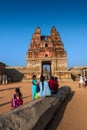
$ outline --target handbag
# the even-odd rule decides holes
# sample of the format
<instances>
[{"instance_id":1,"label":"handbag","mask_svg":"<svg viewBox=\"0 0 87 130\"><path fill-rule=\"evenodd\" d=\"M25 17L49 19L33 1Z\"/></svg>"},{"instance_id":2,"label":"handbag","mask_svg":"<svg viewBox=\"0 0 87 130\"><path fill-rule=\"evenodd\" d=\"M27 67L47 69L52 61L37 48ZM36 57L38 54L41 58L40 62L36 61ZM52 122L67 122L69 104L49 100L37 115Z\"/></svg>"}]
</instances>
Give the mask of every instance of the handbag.
<instances>
[{"instance_id":1,"label":"handbag","mask_svg":"<svg viewBox=\"0 0 87 130\"><path fill-rule=\"evenodd\" d=\"M39 84L37 84L36 88L36 92L39 92L40 90Z\"/></svg>"}]
</instances>

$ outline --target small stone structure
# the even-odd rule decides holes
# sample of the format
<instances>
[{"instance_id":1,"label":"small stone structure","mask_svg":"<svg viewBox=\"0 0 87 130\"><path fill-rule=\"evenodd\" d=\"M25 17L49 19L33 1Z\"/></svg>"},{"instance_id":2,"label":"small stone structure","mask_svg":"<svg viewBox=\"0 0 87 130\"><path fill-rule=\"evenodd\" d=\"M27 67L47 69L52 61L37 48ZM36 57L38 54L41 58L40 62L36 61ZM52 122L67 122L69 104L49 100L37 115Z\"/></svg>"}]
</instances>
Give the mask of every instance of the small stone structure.
<instances>
[{"instance_id":1,"label":"small stone structure","mask_svg":"<svg viewBox=\"0 0 87 130\"><path fill-rule=\"evenodd\" d=\"M17 108L13 110L11 110L11 111L0 116L0 130L44 130L44 129L48 123L52 118L54 114L58 109L65 99L70 93L71 92L71 88L68 86L63 86L65 87L61 87L57 95L53 96L40 98L35 100L32 100L32 101Z\"/></svg>"},{"instance_id":2,"label":"small stone structure","mask_svg":"<svg viewBox=\"0 0 87 130\"><path fill-rule=\"evenodd\" d=\"M70 68L71 74L72 79L75 80L79 80L79 74L82 75L83 79L87 78L87 66L72 66L74 67Z\"/></svg>"}]
</instances>

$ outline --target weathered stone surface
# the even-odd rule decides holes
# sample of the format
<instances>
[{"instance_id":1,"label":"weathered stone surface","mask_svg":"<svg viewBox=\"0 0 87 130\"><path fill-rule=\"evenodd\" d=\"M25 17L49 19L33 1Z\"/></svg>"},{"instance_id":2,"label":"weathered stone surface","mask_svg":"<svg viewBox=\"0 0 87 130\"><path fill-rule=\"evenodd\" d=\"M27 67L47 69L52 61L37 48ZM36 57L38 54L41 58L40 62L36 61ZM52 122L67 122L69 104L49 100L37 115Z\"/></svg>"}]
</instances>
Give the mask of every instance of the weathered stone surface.
<instances>
[{"instance_id":1,"label":"weathered stone surface","mask_svg":"<svg viewBox=\"0 0 87 130\"><path fill-rule=\"evenodd\" d=\"M86 77L87 79L87 66L75 66L71 68L70 67L71 75L72 79L75 80L79 80L79 74L83 76L84 81Z\"/></svg>"},{"instance_id":2,"label":"weathered stone surface","mask_svg":"<svg viewBox=\"0 0 87 130\"><path fill-rule=\"evenodd\" d=\"M47 74L47 78L48 77L52 76L50 75L57 76L59 80L62 79L67 80L71 79L71 73L72 72L68 71L67 66L67 55L63 44L59 34L54 26L53 26L50 33L52 35L48 36L41 36L40 33L40 29L38 26L36 29L34 34L33 34L31 42L28 50L26 56L26 61L28 68L31 72L31 74L27 74L27 78L28 77L33 74L37 75L38 78L40 74L41 75L44 75L46 77L46 73L45 71L45 75L43 69L43 65L49 65L50 67L50 69Z\"/></svg>"},{"instance_id":3,"label":"weathered stone surface","mask_svg":"<svg viewBox=\"0 0 87 130\"><path fill-rule=\"evenodd\" d=\"M25 104L22 106L7 113L0 116L0 130L44 130L44 129L49 121L50 121L56 111L61 104L67 96L71 91L71 88L67 86L65 86L61 88L60 89L57 95L53 95L49 97L45 97L37 99L38 100L33 100L30 102L26 104Z\"/></svg>"}]
</instances>

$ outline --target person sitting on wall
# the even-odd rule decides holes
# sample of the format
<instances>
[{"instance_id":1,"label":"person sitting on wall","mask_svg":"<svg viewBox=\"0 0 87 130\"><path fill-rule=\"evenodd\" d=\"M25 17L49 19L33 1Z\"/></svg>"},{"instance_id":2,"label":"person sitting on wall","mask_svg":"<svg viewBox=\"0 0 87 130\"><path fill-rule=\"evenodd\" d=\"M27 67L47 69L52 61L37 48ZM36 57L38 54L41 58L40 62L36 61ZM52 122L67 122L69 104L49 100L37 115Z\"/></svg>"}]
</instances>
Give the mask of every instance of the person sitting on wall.
<instances>
[{"instance_id":1,"label":"person sitting on wall","mask_svg":"<svg viewBox=\"0 0 87 130\"><path fill-rule=\"evenodd\" d=\"M36 92L35 98L46 96L50 96L51 94L51 93L48 83L45 79L44 76L41 76L40 79L39 88L40 86L40 90L37 94Z\"/></svg>"},{"instance_id":2,"label":"person sitting on wall","mask_svg":"<svg viewBox=\"0 0 87 130\"><path fill-rule=\"evenodd\" d=\"M57 94L59 86L58 79L57 77L54 77L54 94Z\"/></svg>"},{"instance_id":3,"label":"person sitting on wall","mask_svg":"<svg viewBox=\"0 0 87 130\"><path fill-rule=\"evenodd\" d=\"M54 91L54 78L55 77L51 76L49 81L48 82L51 92L52 94Z\"/></svg>"},{"instance_id":4,"label":"person sitting on wall","mask_svg":"<svg viewBox=\"0 0 87 130\"><path fill-rule=\"evenodd\" d=\"M55 79L52 75L49 81L48 81L50 89L52 94L56 94L58 90L58 82L56 77Z\"/></svg>"},{"instance_id":5,"label":"person sitting on wall","mask_svg":"<svg viewBox=\"0 0 87 130\"><path fill-rule=\"evenodd\" d=\"M22 93L21 93L19 88L16 88L15 90L15 94L12 95L11 106L13 108L15 108L23 104L23 97Z\"/></svg>"}]
</instances>

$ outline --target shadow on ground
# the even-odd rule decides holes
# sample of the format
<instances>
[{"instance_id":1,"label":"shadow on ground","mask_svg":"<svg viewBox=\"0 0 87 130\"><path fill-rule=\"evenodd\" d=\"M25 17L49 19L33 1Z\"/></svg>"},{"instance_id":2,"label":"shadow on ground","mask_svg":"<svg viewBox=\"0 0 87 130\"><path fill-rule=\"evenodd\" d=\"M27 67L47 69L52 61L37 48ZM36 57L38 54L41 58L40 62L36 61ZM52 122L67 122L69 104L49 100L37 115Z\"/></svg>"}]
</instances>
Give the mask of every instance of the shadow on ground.
<instances>
[{"instance_id":1,"label":"shadow on ground","mask_svg":"<svg viewBox=\"0 0 87 130\"><path fill-rule=\"evenodd\" d=\"M11 101L10 101L0 104L0 107L11 103ZM31 97L31 96L32 95L23 97L23 99Z\"/></svg>"},{"instance_id":2,"label":"shadow on ground","mask_svg":"<svg viewBox=\"0 0 87 130\"><path fill-rule=\"evenodd\" d=\"M17 87L12 88L10 87L11 88L1 89L0 92L8 90L11 90L17 88ZM22 88L20 87L18 86L18 88Z\"/></svg>"},{"instance_id":3,"label":"shadow on ground","mask_svg":"<svg viewBox=\"0 0 87 130\"><path fill-rule=\"evenodd\" d=\"M44 130L50 130L51 127L51 130L56 130L58 127L62 119L66 108L68 103L70 102L73 97L75 93L73 90L66 98L62 104L58 109L56 113L54 115L52 119L48 124Z\"/></svg>"}]
</instances>

